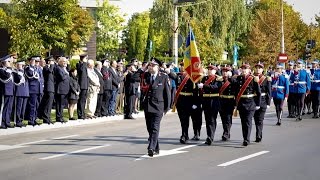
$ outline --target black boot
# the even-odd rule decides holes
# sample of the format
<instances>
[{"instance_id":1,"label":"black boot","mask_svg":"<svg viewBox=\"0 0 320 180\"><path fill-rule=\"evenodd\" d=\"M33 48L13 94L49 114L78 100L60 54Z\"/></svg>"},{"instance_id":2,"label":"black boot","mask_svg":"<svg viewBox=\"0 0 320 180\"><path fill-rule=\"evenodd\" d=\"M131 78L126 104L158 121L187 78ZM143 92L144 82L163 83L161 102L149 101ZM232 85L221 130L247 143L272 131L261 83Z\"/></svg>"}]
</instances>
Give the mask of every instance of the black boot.
<instances>
[{"instance_id":1,"label":"black boot","mask_svg":"<svg viewBox=\"0 0 320 180\"><path fill-rule=\"evenodd\" d=\"M278 121L276 125L281 126L281 121L282 115L282 111L279 112Z\"/></svg>"}]
</instances>

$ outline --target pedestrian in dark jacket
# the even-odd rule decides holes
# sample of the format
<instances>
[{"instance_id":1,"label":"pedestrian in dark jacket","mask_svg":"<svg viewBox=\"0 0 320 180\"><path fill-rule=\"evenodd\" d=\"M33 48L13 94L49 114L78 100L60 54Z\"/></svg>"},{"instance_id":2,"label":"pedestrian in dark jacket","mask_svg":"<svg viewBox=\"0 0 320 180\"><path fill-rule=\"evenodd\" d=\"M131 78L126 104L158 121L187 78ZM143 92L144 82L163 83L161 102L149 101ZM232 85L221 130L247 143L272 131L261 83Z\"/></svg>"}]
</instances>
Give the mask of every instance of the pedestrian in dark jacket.
<instances>
[{"instance_id":1,"label":"pedestrian in dark jacket","mask_svg":"<svg viewBox=\"0 0 320 180\"><path fill-rule=\"evenodd\" d=\"M69 115L69 119L71 120L75 120L74 116L73 118L75 107L75 106L78 102L80 91L80 86L78 82L77 74L77 70L75 69L71 69L70 72L70 88L68 101L69 103L68 111Z\"/></svg>"}]
</instances>

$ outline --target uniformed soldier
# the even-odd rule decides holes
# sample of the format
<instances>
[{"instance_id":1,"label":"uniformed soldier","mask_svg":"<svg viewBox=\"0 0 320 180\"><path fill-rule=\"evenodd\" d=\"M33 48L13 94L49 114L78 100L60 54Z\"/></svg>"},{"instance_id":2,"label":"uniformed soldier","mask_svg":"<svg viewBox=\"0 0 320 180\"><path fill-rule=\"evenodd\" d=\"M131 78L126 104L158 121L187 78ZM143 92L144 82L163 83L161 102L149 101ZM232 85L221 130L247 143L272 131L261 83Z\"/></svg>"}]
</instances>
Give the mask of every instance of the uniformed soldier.
<instances>
[{"instance_id":1,"label":"uniformed soldier","mask_svg":"<svg viewBox=\"0 0 320 180\"><path fill-rule=\"evenodd\" d=\"M312 104L311 94L305 97L305 101L303 109L303 111L302 115L305 115L306 108L307 110L307 114L311 114L311 102ZM310 63L308 63L306 67L306 71L309 75L311 77L312 64Z\"/></svg>"},{"instance_id":2,"label":"uniformed soldier","mask_svg":"<svg viewBox=\"0 0 320 180\"><path fill-rule=\"evenodd\" d=\"M230 131L232 124L232 118L235 105L235 90L236 76L232 76L232 69L230 66L226 66L222 68L223 82L219 92L220 94L220 109L219 111L222 123L223 128L222 141L226 141L230 139Z\"/></svg>"},{"instance_id":3,"label":"uniformed soldier","mask_svg":"<svg viewBox=\"0 0 320 180\"><path fill-rule=\"evenodd\" d=\"M51 112L54 98L55 88L55 80L54 73L56 65L55 64L55 59L52 57L54 56L50 56L45 59L46 63L46 65L43 69L44 85L44 95L42 99L40 104L39 111L38 111L40 119L43 119L43 122L48 124L52 124L51 117Z\"/></svg>"},{"instance_id":4,"label":"uniformed soldier","mask_svg":"<svg viewBox=\"0 0 320 180\"><path fill-rule=\"evenodd\" d=\"M58 59L58 64L55 69L55 82L56 80L55 87L56 107L56 121L58 122L65 123L65 121L63 118L63 112L64 106L67 101L67 95L69 94L70 86L70 78L69 73L66 68L67 66L67 61L65 57L61 57L59 58Z\"/></svg>"},{"instance_id":5,"label":"uniformed soldier","mask_svg":"<svg viewBox=\"0 0 320 180\"><path fill-rule=\"evenodd\" d=\"M179 85L176 96L176 106L181 125L182 130L182 134L180 138L180 143L185 144L189 139L188 131L189 127L190 115L193 123L194 137L191 139L199 142L200 138L200 134L202 123L202 114L201 99L199 94L200 92L198 86L197 86L199 82L195 83L193 83L189 77L186 72L185 73L182 65L182 68L180 72L177 77L178 78ZM181 85L181 90L179 93L179 89ZM183 85L184 80L187 81Z\"/></svg>"},{"instance_id":6,"label":"uniformed soldier","mask_svg":"<svg viewBox=\"0 0 320 180\"><path fill-rule=\"evenodd\" d=\"M80 92L79 99L77 105L77 109L78 119L85 119L85 109L87 94L89 82L87 71L87 61L88 55L84 54L82 55L80 55L80 59L79 64L78 62L76 66L78 75L78 80L80 87L81 91Z\"/></svg>"},{"instance_id":7,"label":"uniformed soldier","mask_svg":"<svg viewBox=\"0 0 320 180\"><path fill-rule=\"evenodd\" d=\"M14 126L15 125L11 125L11 116L14 100L14 90L13 75L13 71L11 66L12 62L12 57L9 55L6 56L0 59L0 64L1 62L2 66L0 69L0 84L2 91L3 89L4 101L2 114L1 129L13 128Z\"/></svg>"},{"instance_id":8,"label":"uniformed soldier","mask_svg":"<svg viewBox=\"0 0 320 180\"><path fill-rule=\"evenodd\" d=\"M265 76L264 73L263 75L264 65L260 62L255 65L256 71L256 72L255 76L258 77L259 81L258 83L260 87L261 92L260 105L260 109L256 110L254 115L254 119L256 128L256 138L255 142L261 142L262 140L263 123L266 111L270 106L271 98L271 77L269 76ZM254 98L259 98L260 97L256 97ZM255 100L258 101L257 99Z\"/></svg>"},{"instance_id":9,"label":"uniformed soldier","mask_svg":"<svg viewBox=\"0 0 320 180\"><path fill-rule=\"evenodd\" d=\"M255 111L260 109L261 90L260 89L259 82L259 78L254 76L250 75L251 70L250 69L250 65L248 64L244 64L241 66L242 72L242 74L237 77L237 81L236 92L237 96L236 100L237 108L239 111L242 126L243 140L244 138L243 145L243 146L247 146L250 142L250 138L252 126L252 119L254 115Z\"/></svg>"},{"instance_id":10,"label":"uniformed soldier","mask_svg":"<svg viewBox=\"0 0 320 180\"><path fill-rule=\"evenodd\" d=\"M271 76L272 80L271 86L272 88L272 94L273 100L276 110L277 119L278 121L276 125L280 126L283 112L283 104L286 97L287 99L289 92L289 81L286 73L283 74L283 68L284 68L282 64L278 64L277 67L276 72Z\"/></svg>"},{"instance_id":11,"label":"uniformed soldier","mask_svg":"<svg viewBox=\"0 0 320 180\"><path fill-rule=\"evenodd\" d=\"M202 98L202 107L204 112L206 124L207 138L205 144L210 145L211 145L214 139L215 131L216 131L217 121L216 121L220 106L219 97L219 91L222 85L222 77L216 75L217 67L213 66L214 65L210 65L207 67L208 71L208 75L202 78L201 82L197 85L200 90Z\"/></svg>"},{"instance_id":12,"label":"uniformed soldier","mask_svg":"<svg viewBox=\"0 0 320 180\"><path fill-rule=\"evenodd\" d=\"M319 118L319 111L320 93L320 69L318 68L319 64L320 63L316 60L315 59L312 63L311 76L310 75L311 83L311 94L312 104L313 114L314 112L313 118Z\"/></svg>"},{"instance_id":13,"label":"uniformed soldier","mask_svg":"<svg viewBox=\"0 0 320 180\"><path fill-rule=\"evenodd\" d=\"M298 59L296 68L293 74L291 74L290 81L294 82L294 88L296 89L297 95L296 93L297 111L297 120L300 121L302 120L302 113L305 97L307 95L310 93L311 83L309 74L305 71L307 70L302 69L303 63L303 61Z\"/></svg>"},{"instance_id":14,"label":"uniformed soldier","mask_svg":"<svg viewBox=\"0 0 320 180\"><path fill-rule=\"evenodd\" d=\"M137 69L136 69L134 64L132 63L131 63L127 65L127 70L125 73L124 90L125 88L125 104L124 115L124 119L134 119L132 115L134 110L134 106L136 95L136 82L140 82L140 76L141 76L140 72L137 72Z\"/></svg>"},{"instance_id":15,"label":"uniformed soldier","mask_svg":"<svg viewBox=\"0 0 320 180\"><path fill-rule=\"evenodd\" d=\"M39 125L41 124L37 121L37 113L39 105L39 100L40 96L43 91L43 87L42 74L41 70L36 65L36 61L40 61L40 57L38 56L34 56L29 59L29 64L26 68L25 71L25 75L27 78L29 86L29 94L30 96L28 100L27 111L27 118L29 121L29 125L36 126L34 125Z\"/></svg>"},{"instance_id":16,"label":"uniformed soldier","mask_svg":"<svg viewBox=\"0 0 320 180\"><path fill-rule=\"evenodd\" d=\"M15 112L16 118L16 126L19 127L23 127L22 121L24 120L25 112L29 96L29 90L28 81L25 80L24 74L24 70L25 62L23 61L19 61L21 62L17 62L16 67L17 65L17 72L19 72L20 73L23 80L22 80L20 84L16 84L15 90L16 102L16 114Z\"/></svg>"},{"instance_id":17,"label":"uniformed soldier","mask_svg":"<svg viewBox=\"0 0 320 180\"><path fill-rule=\"evenodd\" d=\"M163 116L170 108L170 90L169 77L165 73L159 72L159 66L161 66L161 62L157 59L154 58L150 63L147 74L150 74L143 77L147 78L145 80L149 86L147 92L146 90L146 95L143 101L143 107L145 115L147 129L149 134L148 156L152 157L156 154L159 154L159 144L158 140L160 127L160 122Z\"/></svg>"},{"instance_id":18,"label":"uniformed soldier","mask_svg":"<svg viewBox=\"0 0 320 180\"><path fill-rule=\"evenodd\" d=\"M288 70L287 68L286 72L289 82L289 95L287 101L289 114L287 118L295 118L296 116L296 89L294 85L294 79L290 79L291 76L294 72L294 67L295 63L292 61L291 60L288 64Z\"/></svg>"}]
</instances>

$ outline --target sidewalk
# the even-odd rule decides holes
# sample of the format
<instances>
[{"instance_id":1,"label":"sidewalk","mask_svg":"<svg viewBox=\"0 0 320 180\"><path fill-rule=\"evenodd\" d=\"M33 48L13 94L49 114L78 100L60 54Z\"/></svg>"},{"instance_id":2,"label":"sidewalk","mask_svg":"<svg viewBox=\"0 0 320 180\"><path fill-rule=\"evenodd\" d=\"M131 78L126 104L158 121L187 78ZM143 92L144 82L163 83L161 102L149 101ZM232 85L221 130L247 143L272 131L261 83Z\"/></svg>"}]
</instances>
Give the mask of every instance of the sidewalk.
<instances>
[{"instance_id":1,"label":"sidewalk","mask_svg":"<svg viewBox=\"0 0 320 180\"><path fill-rule=\"evenodd\" d=\"M119 121L124 120L124 116L122 115L115 115L117 116L106 117L93 119L79 120L70 120L67 122L63 124L59 122L57 122L54 124L49 124L51 125L45 124L43 124L39 126L29 126L21 128L18 127L5 129L0 129L0 136L11 135L15 134L19 134L23 133L40 131L44 130L61 128L70 127L80 126L84 125L101 123L106 122ZM136 118L140 118L144 117L144 112L142 111L137 114L133 114L133 117ZM130 121L132 120L127 120Z\"/></svg>"}]
</instances>

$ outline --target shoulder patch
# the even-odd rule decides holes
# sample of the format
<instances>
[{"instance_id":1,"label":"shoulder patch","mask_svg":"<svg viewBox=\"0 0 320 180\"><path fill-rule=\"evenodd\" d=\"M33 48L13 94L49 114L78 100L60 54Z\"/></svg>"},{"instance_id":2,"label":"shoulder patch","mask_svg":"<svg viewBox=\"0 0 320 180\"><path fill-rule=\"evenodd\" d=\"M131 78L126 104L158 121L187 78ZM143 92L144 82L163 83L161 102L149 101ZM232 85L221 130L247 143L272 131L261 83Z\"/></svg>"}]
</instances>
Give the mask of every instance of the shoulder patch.
<instances>
[{"instance_id":1,"label":"shoulder patch","mask_svg":"<svg viewBox=\"0 0 320 180\"><path fill-rule=\"evenodd\" d=\"M272 78L269 76L267 76L267 81L272 81Z\"/></svg>"},{"instance_id":2,"label":"shoulder patch","mask_svg":"<svg viewBox=\"0 0 320 180\"><path fill-rule=\"evenodd\" d=\"M255 82L259 82L259 77L258 76L254 76L254 80Z\"/></svg>"}]
</instances>

